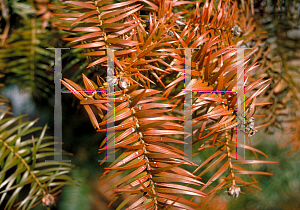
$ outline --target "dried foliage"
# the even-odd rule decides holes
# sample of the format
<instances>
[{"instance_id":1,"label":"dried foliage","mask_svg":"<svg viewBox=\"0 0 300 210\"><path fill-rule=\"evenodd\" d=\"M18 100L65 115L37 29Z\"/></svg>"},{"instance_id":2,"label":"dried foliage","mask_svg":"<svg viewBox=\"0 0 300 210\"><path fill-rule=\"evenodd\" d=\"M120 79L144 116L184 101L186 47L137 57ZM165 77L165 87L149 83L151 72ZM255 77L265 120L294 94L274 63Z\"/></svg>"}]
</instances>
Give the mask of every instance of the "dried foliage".
<instances>
[{"instance_id":1,"label":"dried foliage","mask_svg":"<svg viewBox=\"0 0 300 210\"><path fill-rule=\"evenodd\" d=\"M242 28L247 29L248 36L241 42L237 45L243 45L255 48L256 52L251 55L251 63L257 62L261 65L253 75L254 78L262 78L260 77L272 78L270 85L258 98L260 100L264 99L270 102L270 104L262 106L258 113L266 116L261 123L270 123L270 126L266 129L266 133L273 134L278 129L284 131L283 146L291 146L291 151L296 151L300 148L299 123L299 93L300 89L299 84L300 50L299 41L299 29L300 5L295 1L276 2L266 1L255 1L254 3L258 17L251 14L250 10L250 6L246 4L246 11L240 11L241 17L239 21L243 23Z\"/></svg>"},{"instance_id":2,"label":"dried foliage","mask_svg":"<svg viewBox=\"0 0 300 210\"><path fill-rule=\"evenodd\" d=\"M265 106L269 104L265 98L258 98L269 87L270 79L256 78L257 59L253 58L259 44L246 52L245 60L238 61L234 59L237 52L236 47L240 46L253 36L252 19L246 19L250 9L247 3L243 1L246 10L240 10L238 4L230 1L207 2L152 0L135 0L116 2L109 0L95 1L64 1L64 5L50 5L50 8L58 11L53 15L63 21L56 25L61 29L70 32L70 36L63 39L74 44L73 48L83 48L91 61L88 67L103 69L104 73L108 67L107 48L114 48L114 79L108 80L98 77L96 83L83 75L84 88L68 79L61 81L79 100L86 110L94 127L100 132L115 131L114 135L109 135L103 141L98 151L102 152L115 146L117 158L107 169L101 178L107 177L104 183L122 174L123 178L112 186L114 201L123 193L130 193L117 209L122 209L130 201L135 200L127 209L194 209L205 204L219 191L227 188L228 194L237 197L243 188L253 192L253 188L260 189L253 175L271 175L270 173L251 170L251 164L266 163L276 163L271 161L260 160L259 155L267 156L262 152L251 146L250 136L259 128L267 126L269 122L265 122L258 126L254 127L256 119L265 115L253 115L258 106ZM193 116L193 141L194 157L200 156L204 149L212 153L200 166L188 159L180 148L184 143L184 126L188 116L179 111L184 107L185 94L192 94L192 105L189 109ZM247 140L245 147L241 139L236 142L236 122L237 96L233 92L238 79L237 68L242 63L244 67L245 105ZM185 85L185 48L192 48L192 81ZM257 159L249 162L240 157L238 162L231 162L237 158L236 147L244 147L255 155ZM112 99L106 94L109 84L117 86ZM204 183L198 179L211 170L214 174ZM107 112L108 100L113 100L116 106L113 111ZM195 196L205 197L200 204L192 202ZM113 115L116 124L115 128L108 128ZM185 169L189 166L196 166L193 172ZM186 93L185 87L189 87L193 92Z\"/></svg>"}]
</instances>

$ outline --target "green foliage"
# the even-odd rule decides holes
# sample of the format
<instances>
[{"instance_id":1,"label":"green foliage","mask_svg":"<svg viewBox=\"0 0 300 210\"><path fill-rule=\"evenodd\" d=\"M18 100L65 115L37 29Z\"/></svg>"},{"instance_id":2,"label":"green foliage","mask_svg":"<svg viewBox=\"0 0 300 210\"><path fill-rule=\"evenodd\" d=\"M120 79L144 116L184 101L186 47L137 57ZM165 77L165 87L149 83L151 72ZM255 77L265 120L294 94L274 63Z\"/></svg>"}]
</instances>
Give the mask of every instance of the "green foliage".
<instances>
[{"instance_id":1,"label":"green foliage","mask_svg":"<svg viewBox=\"0 0 300 210\"><path fill-rule=\"evenodd\" d=\"M46 159L51 159L55 155L61 153L53 148L55 142L51 141L52 137L45 136L47 125L43 127L33 127L37 120L21 122L24 116L12 117L7 117L8 110L0 110L0 161L1 165L0 178L0 204L5 209L11 209L15 204L20 209L26 210L30 208L43 199L43 204L49 204L50 206L54 204L52 199L50 203L46 201L46 197L55 195L64 185L75 185L76 181L67 174L75 168L72 164L56 161L45 162ZM34 137L33 134L38 131L42 132L38 137ZM31 190L25 194L28 189L29 186ZM63 154L67 154L65 151Z\"/></svg>"},{"instance_id":2,"label":"green foliage","mask_svg":"<svg viewBox=\"0 0 300 210\"><path fill-rule=\"evenodd\" d=\"M2 11L7 10L8 14L5 18L5 25L8 29L7 34L3 34L2 40L3 45L0 49L0 69L1 73L5 74L5 79L0 79L6 84L18 84L21 89L24 89L32 94L32 97L37 104L43 101L47 103L53 103L54 83L54 51L46 48L68 47L69 44L59 38L66 35L66 34L58 30L49 19L52 11L47 6L46 2L33 1L23 2L13 0L3 4ZM88 64L86 58L80 55L81 49L72 49L70 50L64 50L62 58L64 66L63 73L76 81L80 81L78 75L80 75ZM9 23L15 21L18 23Z\"/></svg>"},{"instance_id":3,"label":"green foliage","mask_svg":"<svg viewBox=\"0 0 300 210\"><path fill-rule=\"evenodd\" d=\"M45 49L49 43L57 33L52 33L47 30L43 32L39 31L39 27L35 26L38 22L31 18L31 24L25 25L25 26L14 31L7 41L6 44L6 48L0 50L1 67L2 72L6 74L5 83L8 84L19 84L21 88L26 89L33 93L33 96L37 98L42 97L46 99L53 94L54 89L53 78L54 57L54 53L49 50Z\"/></svg>"}]
</instances>

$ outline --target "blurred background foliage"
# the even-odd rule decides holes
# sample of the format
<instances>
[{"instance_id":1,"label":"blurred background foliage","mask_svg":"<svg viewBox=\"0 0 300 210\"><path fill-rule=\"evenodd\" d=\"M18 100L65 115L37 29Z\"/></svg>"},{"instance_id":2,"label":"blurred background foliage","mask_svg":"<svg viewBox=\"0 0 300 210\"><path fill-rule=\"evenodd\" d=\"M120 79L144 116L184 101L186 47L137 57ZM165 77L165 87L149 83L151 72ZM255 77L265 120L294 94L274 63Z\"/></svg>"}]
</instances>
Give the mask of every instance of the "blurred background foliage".
<instances>
[{"instance_id":1,"label":"blurred background foliage","mask_svg":"<svg viewBox=\"0 0 300 210\"><path fill-rule=\"evenodd\" d=\"M219 193L204 209L266 209L274 210L289 209L300 209L299 191L300 187L299 167L300 163L299 152L300 143L299 108L299 87L300 27L300 1L296 0L256 0L252 0L254 17L257 28L268 33L260 37L262 53L270 49L271 53L258 58L258 62L264 67L259 76L272 77L271 89L262 97L268 97L274 104L263 108L272 110L273 123L265 130L260 131L252 138L253 144L258 149L268 154L270 160L278 161L278 164L263 165L257 166L257 170L270 172L274 176L256 176L262 191L255 190L255 194L241 194L238 199L230 197L225 193ZM48 122L49 128L45 135L53 135L54 85L53 79L54 59L54 51L45 48L62 47L70 47L61 37L67 35L57 29L54 22L50 19L51 11L46 4L59 4L59 0L1 0L0 30L1 37L0 58L0 73L6 76L0 78L0 83L4 83L5 87L0 90L0 94L8 98L15 116L22 114L29 114L26 119L32 120L39 116L38 127ZM63 94L62 98L63 118L63 149L75 155L67 158L80 169L72 172L72 177L81 181L81 186L66 186L56 198L56 206L52 209L67 210L96 210L115 209L116 203L108 209L107 205L110 201L104 194L105 186L99 187L98 179L105 169L97 161L103 159L103 154L98 155L98 150L100 143L104 137L102 133L96 133L90 123L88 115L71 94ZM94 68L86 69L88 62L86 58L80 55L81 49L63 50L62 56L63 62L63 77L82 84L81 73L83 73L91 79L97 75L101 74L99 70ZM209 151L203 151L203 161L209 156ZM286 98L287 94L289 96L284 104L277 99ZM34 210L45 209L42 205L37 205ZM203 176L209 177L215 172L211 171ZM240 1L240 8L246 2Z\"/></svg>"}]
</instances>

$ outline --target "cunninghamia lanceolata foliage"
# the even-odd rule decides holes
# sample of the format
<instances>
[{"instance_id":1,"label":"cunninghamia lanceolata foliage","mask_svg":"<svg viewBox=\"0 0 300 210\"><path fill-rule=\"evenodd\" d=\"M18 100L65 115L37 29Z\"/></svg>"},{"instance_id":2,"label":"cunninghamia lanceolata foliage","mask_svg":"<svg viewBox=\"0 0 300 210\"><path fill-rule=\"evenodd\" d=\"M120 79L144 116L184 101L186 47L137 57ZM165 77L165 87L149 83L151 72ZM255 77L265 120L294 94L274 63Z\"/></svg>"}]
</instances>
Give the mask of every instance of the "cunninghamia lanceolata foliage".
<instances>
[{"instance_id":1,"label":"cunninghamia lanceolata foliage","mask_svg":"<svg viewBox=\"0 0 300 210\"><path fill-rule=\"evenodd\" d=\"M93 94L75 91L82 90L79 85L67 79L63 80L64 85L74 93L86 110L97 132L105 132L109 130L106 126L111 122L109 117L115 114L115 148L120 154L106 170L101 178L108 177L103 183L113 180L119 175L124 174L120 180L116 180L110 188L114 202L124 192L131 194L117 208L121 209L126 205L131 209L161 209L165 208L184 209L195 209L200 205L193 202L195 196L206 197L200 204L201 206L221 190L230 188L230 194L238 197L241 187L253 191L251 187L258 188L256 181L250 181L240 177L240 174L250 175L255 174L272 175L266 172L252 171L237 164L249 164L244 159L236 163L230 161L237 156L235 147L244 147L241 141L236 142L236 117L233 111L237 109L237 96L233 92L237 82L237 67L242 62L244 66L245 82L245 106L254 108L267 102L257 102L256 98L268 87L270 80L254 79L249 75L259 66L255 63L247 66L249 57L256 49L245 50L245 60L235 61L237 41L241 45L243 35L247 36L247 31L237 15L240 11L237 4L232 5L230 1L207 2L169 1L157 0L143 1L132 0L116 3L109 1L82 2L67 1L65 6L54 7L65 11L55 14L62 19L71 21L69 26L61 26L60 29L73 32L70 41L77 43L73 47L88 49L86 55L95 57L88 67L100 64L104 67L108 66L106 48L115 48L114 71L116 80L104 82L99 76L95 82L83 75L83 80L86 90L94 90ZM186 158L181 147L184 143L184 127L188 113L192 113L193 119L193 156L200 156L203 150L213 149L210 156L199 165ZM97 90L106 90L109 82L118 83L121 89L114 92L115 99L115 113L106 111L108 96L104 93L98 93ZM185 52L186 48L194 48L191 52L191 82L185 85ZM184 107L186 87L192 89L192 106L187 108L185 115L175 114ZM112 134L101 142L100 153L112 147ZM254 128L254 119L248 126L249 137L258 128L268 125L264 124ZM208 172L215 171L205 184L197 180ZM195 170L191 172L183 169L182 165L196 166ZM255 153L265 154L247 144L247 149ZM275 163L267 160L254 160L250 163ZM191 200L177 195L193 195Z\"/></svg>"}]
</instances>

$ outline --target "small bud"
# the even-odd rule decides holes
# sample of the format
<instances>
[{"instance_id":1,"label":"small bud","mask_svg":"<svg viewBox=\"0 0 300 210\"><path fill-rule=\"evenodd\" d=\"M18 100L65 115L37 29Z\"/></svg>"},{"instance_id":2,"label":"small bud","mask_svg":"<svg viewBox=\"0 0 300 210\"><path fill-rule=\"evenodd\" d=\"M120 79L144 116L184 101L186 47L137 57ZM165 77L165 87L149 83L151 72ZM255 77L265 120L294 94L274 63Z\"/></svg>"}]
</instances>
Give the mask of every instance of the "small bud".
<instances>
[{"instance_id":1,"label":"small bud","mask_svg":"<svg viewBox=\"0 0 300 210\"><path fill-rule=\"evenodd\" d=\"M228 194L232 196L237 198L238 197L241 190L240 191L240 187L232 185L227 192L228 192Z\"/></svg>"},{"instance_id":2,"label":"small bud","mask_svg":"<svg viewBox=\"0 0 300 210\"><path fill-rule=\"evenodd\" d=\"M43 205L49 207L49 206L53 206L55 201L54 197L50 194L45 195L42 199L42 201Z\"/></svg>"},{"instance_id":3,"label":"small bud","mask_svg":"<svg viewBox=\"0 0 300 210\"><path fill-rule=\"evenodd\" d=\"M127 87L127 82L123 80L123 82L122 80L120 86L124 89L128 88Z\"/></svg>"},{"instance_id":4,"label":"small bud","mask_svg":"<svg viewBox=\"0 0 300 210\"><path fill-rule=\"evenodd\" d=\"M141 110L141 105L137 105L136 107L140 110Z\"/></svg>"},{"instance_id":5,"label":"small bud","mask_svg":"<svg viewBox=\"0 0 300 210\"><path fill-rule=\"evenodd\" d=\"M240 191L240 187L236 187L234 192L235 194L236 199L239 195Z\"/></svg>"},{"instance_id":6,"label":"small bud","mask_svg":"<svg viewBox=\"0 0 300 210\"><path fill-rule=\"evenodd\" d=\"M125 89L129 86L128 82L125 80L121 80L119 84L119 87L124 90Z\"/></svg>"},{"instance_id":7,"label":"small bud","mask_svg":"<svg viewBox=\"0 0 300 210\"><path fill-rule=\"evenodd\" d=\"M234 36L241 36L241 32L242 32L241 28L236 24L235 24L232 29L233 33L234 31Z\"/></svg>"}]
</instances>

